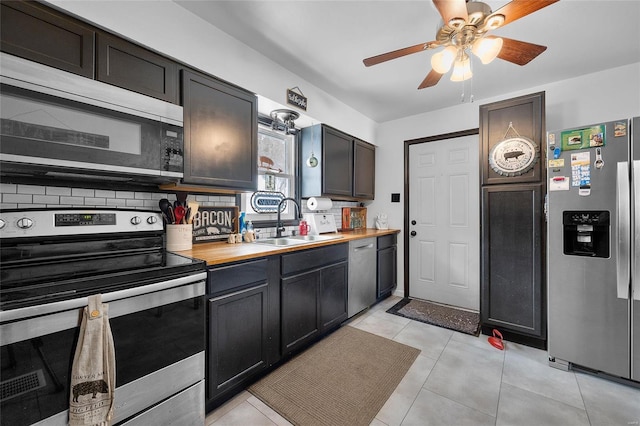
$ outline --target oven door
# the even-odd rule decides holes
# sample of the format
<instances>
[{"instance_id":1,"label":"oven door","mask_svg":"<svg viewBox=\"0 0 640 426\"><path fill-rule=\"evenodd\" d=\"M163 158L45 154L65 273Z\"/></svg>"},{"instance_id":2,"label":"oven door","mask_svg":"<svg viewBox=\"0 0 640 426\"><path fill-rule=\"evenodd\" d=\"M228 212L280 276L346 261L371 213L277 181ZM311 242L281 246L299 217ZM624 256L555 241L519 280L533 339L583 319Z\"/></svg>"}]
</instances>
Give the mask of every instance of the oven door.
<instances>
[{"instance_id":1,"label":"oven door","mask_svg":"<svg viewBox=\"0 0 640 426\"><path fill-rule=\"evenodd\" d=\"M142 287L102 294L103 301L109 304L110 322L114 339L116 359L116 380L114 424L125 421L129 424L143 424L154 418L162 418L164 423L185 424L204 424L204 369L205 313L204 299L206 272L193 275L150 286L147 294ZM68 420L70 373L79 331L82 307L53 312L44 305L45 315L0 323L2 397L0 405L2 425L30 425L35 423L67 425ZM86 306L86 297L63 302L59 306Z\"/></svg>"}]
</instances>

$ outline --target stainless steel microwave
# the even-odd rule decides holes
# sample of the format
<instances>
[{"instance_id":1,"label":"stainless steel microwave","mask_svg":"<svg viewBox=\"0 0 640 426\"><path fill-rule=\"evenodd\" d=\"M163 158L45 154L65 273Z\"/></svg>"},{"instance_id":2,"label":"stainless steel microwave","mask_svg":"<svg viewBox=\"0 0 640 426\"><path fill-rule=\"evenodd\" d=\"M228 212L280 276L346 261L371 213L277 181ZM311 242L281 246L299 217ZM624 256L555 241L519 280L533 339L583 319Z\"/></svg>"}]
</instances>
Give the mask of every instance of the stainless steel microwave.
<instances>
[{"instance_id":1,"label":"stainless steel microwave","mask_svg":"<svg viewBox=\"0 0 640 426\"><path fill-rule=\"evenodd\" d=\"M176 181L183 177L184 142L183 137L183 108L180 106L2 53L0 59L0 170L2 174L59 175L112 179L124 178L138 181L161 182Z\"/></svg>"}]
</instances>

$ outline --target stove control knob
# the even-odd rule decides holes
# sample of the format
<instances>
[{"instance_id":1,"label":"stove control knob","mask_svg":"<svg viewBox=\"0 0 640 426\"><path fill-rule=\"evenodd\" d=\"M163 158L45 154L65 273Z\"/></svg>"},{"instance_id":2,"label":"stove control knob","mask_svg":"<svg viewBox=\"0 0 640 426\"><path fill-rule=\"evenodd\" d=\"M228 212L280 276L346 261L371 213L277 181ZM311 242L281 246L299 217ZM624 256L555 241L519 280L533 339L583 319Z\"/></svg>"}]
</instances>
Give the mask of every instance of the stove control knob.
<instances>
[{"instance_id":1,"label":"stove control knob","mask_svg":"<svg viewBox=\"0 0 640 426\"><path fill-rule=\"evenodd\" d=\"M147 223L149 224L153 224L157 223L158 220L156 216L149 216L147 219Z\"/></svg>"},{"instance_id":2,"label":"stove control knob","mask_svg":"<svg viewBox=\"0 0 640 426\"><path fill-rule=\"evenodd\" d=\"M0 231L2 228L3 230L6 224L6 221L2 219L0 219Z\"/></svg>"},{"instance_id":3,"label":"stove control knob","mask_svg":"<svg viewBox=\"0 0 640 426\"><path fill-rule=\"evenodd\" d=\"M138 216L133 216L130 221L132 225L139 225L141 222L141 218Z\"/></svg>"},{"instance_id":4,"label":"stove control knob","mask_svg":"<svg viewBox=\"0 0 640 426\"><path fill-rule=\"evenodd\" d=\"M17 221L17 226L21 229L28 229L32 227L33 226L33 222L30 218L24 217Z\"/></svg>"}]
</instances>

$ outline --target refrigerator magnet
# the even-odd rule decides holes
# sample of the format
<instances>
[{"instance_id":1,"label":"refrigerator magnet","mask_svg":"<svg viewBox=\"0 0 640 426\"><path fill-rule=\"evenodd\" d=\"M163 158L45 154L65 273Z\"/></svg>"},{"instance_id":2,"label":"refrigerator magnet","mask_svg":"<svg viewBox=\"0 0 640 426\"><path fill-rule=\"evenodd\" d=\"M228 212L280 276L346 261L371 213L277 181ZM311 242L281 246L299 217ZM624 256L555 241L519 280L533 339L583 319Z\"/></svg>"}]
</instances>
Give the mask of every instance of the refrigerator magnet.
<instances>
[{"instance_id":1,"label":"refrigerator magnet","mask_svg":"<svg viewBox=\"0 0 640 426\"><path fill-rule=\"evenodd\" d=\"M622 137L627 135L627 123L625 122L619 121L621 122L615 122L614 127L614 137Z\"/></svg>"},{"instance_id":2,"label":"refrigerator magnet","mask_svg":"<svg viewBox=\"0 0 640 426\"><path fill-rule=\"evenodd\" d=\"M560 168L564 167L565 163L563 158L559 159L552 159L548 160L548 167L551 168Z\"/></svg>"},{"instance_id":3,"label":"refrigerator magnet","mask_svg":"<svg viewBox=\"0 0 640 426\"><path fill-rule=\"evenodd\" d=\"M556 176L549 179L549 191L568 191L570 188L569 182L569 178L565 176Z\"/></svg>"},{"instance_id":4,"label":"refrigerator magnet","mask_svg":"<svg viewBox=\"0 0 640 426\"><path fill-rule=\"evenodd\" d=\"M596 149L596 159L594 162L594 167L599 170L603 168L604 166L604 162L602 158L601 148L599 147L597 148Z\"/></svg>"}]
</instances>

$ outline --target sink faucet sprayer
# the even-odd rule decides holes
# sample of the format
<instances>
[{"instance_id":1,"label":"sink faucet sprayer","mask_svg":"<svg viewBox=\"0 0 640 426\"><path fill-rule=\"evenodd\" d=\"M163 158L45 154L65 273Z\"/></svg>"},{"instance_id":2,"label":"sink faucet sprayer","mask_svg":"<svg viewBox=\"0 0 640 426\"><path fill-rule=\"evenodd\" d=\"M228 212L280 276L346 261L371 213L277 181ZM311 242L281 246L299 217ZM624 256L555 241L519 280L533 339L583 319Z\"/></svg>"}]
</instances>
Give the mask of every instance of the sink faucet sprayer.
<instances>
[{"instance_id":1,"label":"sink faucet sprayer","mask_svg":"<svg viewBox=\"0 0 640 426\"><path fill-rule=\"evenodd\" d=\"M282 237L282 233L285 229L281 220L281 208L282 204L289 200L293 201L296 207L297 215L298 219L302 219L302 215L300 206L298 202L294 198L286 197L281 200L278 205L277 212L277 219L276 238Z\"/></svg>"}]
</instances>

